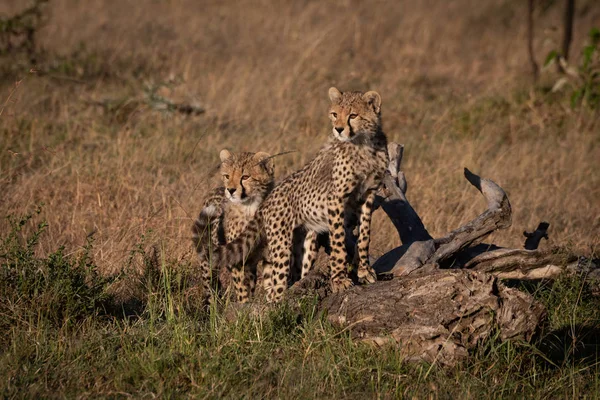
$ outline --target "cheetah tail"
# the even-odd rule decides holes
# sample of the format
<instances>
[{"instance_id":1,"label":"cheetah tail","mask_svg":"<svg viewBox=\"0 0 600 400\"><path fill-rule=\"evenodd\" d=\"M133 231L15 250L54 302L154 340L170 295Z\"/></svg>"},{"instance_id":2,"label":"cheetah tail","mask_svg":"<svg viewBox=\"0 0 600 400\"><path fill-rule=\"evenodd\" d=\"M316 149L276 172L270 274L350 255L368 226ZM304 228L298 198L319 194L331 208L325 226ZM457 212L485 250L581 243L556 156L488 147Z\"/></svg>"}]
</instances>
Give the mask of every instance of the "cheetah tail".
<instances>
[{"instance_id":1,"label":"cheetah tail","mask_svg":"<svg viewBox=\"0 0 600 400\"><path fill-rule=\"evenodd\" d=\"M247 226L244 232L241 234L234 240L225 246L221 246L217 254L217 258L220 265L230 268L235 268L243 264L249 256L259 245L262 240L261 223L260 218L255 217Z\"/></svg>"},{"instance_id":2,"label":"cheetah tail","mask_svg":"<svg viewBox=\"0 0 600 400\"><path fill-rule=\"evenodd\" d=\"M218 221L222 214L222 208L214 205L209 205L204 207L195 221L192 227L192 234L193 232L192 240L195 248L198 253L201 253L207 246L211 240L211 232L213 229L217 229Z\"/></svg>"}]
</instances>

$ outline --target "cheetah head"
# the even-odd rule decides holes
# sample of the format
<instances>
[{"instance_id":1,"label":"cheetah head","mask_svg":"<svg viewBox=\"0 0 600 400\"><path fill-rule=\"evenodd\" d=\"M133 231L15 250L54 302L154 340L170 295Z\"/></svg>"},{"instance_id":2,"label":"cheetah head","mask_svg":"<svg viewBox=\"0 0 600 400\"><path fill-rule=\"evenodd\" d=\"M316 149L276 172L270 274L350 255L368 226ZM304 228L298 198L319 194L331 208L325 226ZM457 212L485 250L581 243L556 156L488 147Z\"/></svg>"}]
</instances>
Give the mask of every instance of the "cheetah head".
<instances>
[{"instance_id":1,"label":"cheetah head","mask_svg":"<svg viewBox=\"0 0 600 400\"><path fill-rule=\"evenodd\" d=\"M225 189L225 195L231 202L249 205L253 203L262 201L271 189L274 183L274 170L273 161L269 154L263 152L253 153L231 153L225 149L220 152L221 166L221 175Z\"/></svg>"},{"instance_id":2,"label":"cheetah head","mask_svg":"<svg viewBox=\"0 0 600 400\"><path fill-rule=\"evenodd\" d=\"M340 92L337 88L333 87L329 89L329 96L331 103L329 114L333 127L333 134L336 139L343 141L351 140L360 135L367 135L375 133L380 129L381 121L381 97L376 91L369 91L365 93L359 92Z\"/></svg>"}]
</instances>

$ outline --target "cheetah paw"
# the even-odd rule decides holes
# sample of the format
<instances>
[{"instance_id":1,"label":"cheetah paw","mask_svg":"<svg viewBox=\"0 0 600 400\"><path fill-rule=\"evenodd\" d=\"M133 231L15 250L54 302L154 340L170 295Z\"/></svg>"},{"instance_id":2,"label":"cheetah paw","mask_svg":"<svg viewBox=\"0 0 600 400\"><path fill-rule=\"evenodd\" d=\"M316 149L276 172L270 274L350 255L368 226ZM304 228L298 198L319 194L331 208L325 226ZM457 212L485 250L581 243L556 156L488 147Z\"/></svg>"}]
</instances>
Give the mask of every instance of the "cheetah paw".
<instances>
[{"instance_id":1,"label":"cheetah paw","mask_svg":"<svg viewBox=\"0 0 600 400\"><path fill-rule=\"evenodd\" d=\"M377 280L376 274L372 267L368 266L364 267L362 267L358 269L357 274L359 283L362 284L368 284L375 283Z\"/></svg>"},{"instance_id":2,"label":"cheetah paw","mask_svg":"<svg viewBox=\"0 0 600 400\"><path fill-rule=\"evenodd\" d=\"M352 280L346 277L338 277L340 278L335 278L331 280L331 288L333 293L336 293L341 292L353 286Z\"/></svg>"}]
</instances>

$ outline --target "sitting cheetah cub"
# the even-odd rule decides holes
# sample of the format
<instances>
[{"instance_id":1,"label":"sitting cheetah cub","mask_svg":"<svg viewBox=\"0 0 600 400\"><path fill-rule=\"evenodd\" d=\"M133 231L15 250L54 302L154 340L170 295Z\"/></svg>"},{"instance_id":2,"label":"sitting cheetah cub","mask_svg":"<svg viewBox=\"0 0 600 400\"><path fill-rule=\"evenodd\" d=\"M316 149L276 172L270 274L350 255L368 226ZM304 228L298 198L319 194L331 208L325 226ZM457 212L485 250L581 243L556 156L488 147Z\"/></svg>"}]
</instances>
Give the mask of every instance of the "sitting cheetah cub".
<instances>
[{"instance_id":1,"label":"sitting cheetah cub","mask_svg":"<svg viewBox=\"0 0 600 400\"><path fill-rule=\"evenodd\" d=\"M200 260L200 278L204 297L206 302L212 302L211 287L211 261L212 251L218 247L232 241L245 229L265 197L270 193L274 185L274 168L271 156L265 152L233 154L224 149L220 153L221 165L220 169L224 186L218 187L211 191L204 203L202 211L192 227L193 235L193 242ZM256 265L259 260L258 255L249 260L248 267L244 274L245 286L250 292L254 290Z\"/></svg>"},{"instance_id":2,"label":"sitting cheetah cub","mask_svg":"<svg viewBox=\"0 0 600 400\"><path fill-rule=\"evenodd\" d=\"M377 279L368 259L371 215L375 194L381 183L387 166L387 139L381 127L381 96L375 92L341 92L334 87L328 91L331 102L329 115L332 122L334 139L321 149L314 159L301 169L281 182L261 205L244 233L232 242L219 249L219 262L230 266L238 301L246 302L248 290L244 288L242 265L255 248L266 245L263 275L263 281L269 301L279 301L287 285L290 271L290 252L294 229L300 226L313 233L329 232L331 249L330 259L331 287L335 293L351 286L352 282L347 275L344 220L345 216L355 213L359 216L358 259L358 275L360 283L372 283Z\"/></svg>"}]
</instances>

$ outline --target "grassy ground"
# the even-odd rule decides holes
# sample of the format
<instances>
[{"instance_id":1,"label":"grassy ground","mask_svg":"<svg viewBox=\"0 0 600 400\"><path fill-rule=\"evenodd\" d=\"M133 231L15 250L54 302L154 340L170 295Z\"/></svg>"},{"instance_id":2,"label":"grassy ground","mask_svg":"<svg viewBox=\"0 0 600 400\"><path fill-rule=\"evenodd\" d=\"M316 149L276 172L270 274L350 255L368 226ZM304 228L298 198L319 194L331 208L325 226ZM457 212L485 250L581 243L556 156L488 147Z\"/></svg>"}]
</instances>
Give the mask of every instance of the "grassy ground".
<instances>
[{"instance_id":1,"label":"grassy ground","mask_svg":"<svg viewBox=\"0 0 600 400\"><path fill-rule=\"evenodd\" d=\"M315 301L309 299L293 304L283 303L260 316L252 316L245 311L200 313L186 307L185 289L176 265L144 255L146 273L139 277L125 275L110 279L103 278L90 258L93 247L88 245L81 257L67 257L61 249L42 260L33 256L35 244L44 240L44 223L30 236L22 237L21 220L15 218L13 231L3 237L0 253L4 255L0 325L4 334L0 339L0 393L5 397L170 397L345 398L395 397L428 398L596 398L600 392L598 353L600 300L580 278L566 277L553 284L541 284L526 288L549 308L548 322L533 343L501 342L492 338L484 342L464 363L452 368L405 363L396 347L377 348L351 341L348 332L332 328L318 310ZM110 287L124 280L131 286L132 278L137 284L137 302L124 304L106 295Z\"/></svg>"},{"instance_id":2,"label":"grassy ground","mask_svg":"<svg viewBox=\"0 0 600 400\"><path fill-rule=\"evenodd\" d=\"M232 321L215 312L205 319L184 307L178 273L194 262L189 230L205 191L213 184L219 149L277 152L298 150L275 159L277 176L283 177L310 159L327 137L327 88L376 90L382 95L384 127L391 140L406 144L404 168L409 184L409 198L433 236L441 235L478 215L485 205L460 175L464 166L499 183L507 192L514 210L512 227L490 238L499 245L522 247L522 230L534 228L542 219L550 222L550 239L542 246L565 245L586 256L597 254L600 243L600 120L597 111L569 106L569 92L548 92L558 77L553 69L543 71L539 85L531 85L525 44L524 3L515 1L480 1L373 3L353 1L330 4L315 1L201 2L182 0L156 2L51 0L44 10L45 24L38 32L35 70L22 54L0 54L0 215L37 215L15 231L9 219L3 219L2 287L0 388L4 396L31 397L39 394L76 397L158 394L165 395L299 397L470 397L599 397L597 356L588 362L569 346L597 343L598 300L579 279L563 279L557 285L527 288L549 306L549 325L534 345L487 343L466 364L451 370L403 363L393 349L373 349L349 342L346 332L335 332L305 303L301 316L295 307L282 306L258 321L242 315ZM536 13L536 52L539 61L560 43L560 5L542 1ZM597 1L578 1L572 55L576 62L589 30L600 18ZM207 112L194 117L153 110L158 93L179 101L199 103ZM399 243L390 222L377 212L372 252L379 255ZM0 3L0 16L21 11L24 2L13 0ZM41 221L48 222L35 244L23 245L23 237L32 237ZM123 318L118 305L139 312L140 317ZM152 248L158 249L158 260L151 261Z\"/></svg>"}]
</instances>

